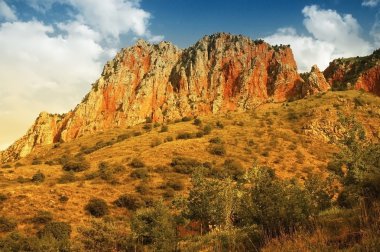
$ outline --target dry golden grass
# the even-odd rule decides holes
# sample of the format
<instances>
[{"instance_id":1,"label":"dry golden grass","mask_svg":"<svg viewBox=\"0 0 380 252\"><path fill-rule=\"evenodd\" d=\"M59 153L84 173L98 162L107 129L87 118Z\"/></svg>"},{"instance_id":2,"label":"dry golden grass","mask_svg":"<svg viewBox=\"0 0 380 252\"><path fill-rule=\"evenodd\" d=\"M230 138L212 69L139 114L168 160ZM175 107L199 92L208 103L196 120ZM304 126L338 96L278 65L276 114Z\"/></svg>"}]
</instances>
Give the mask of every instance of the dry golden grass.
<instances>
[{"instance_id":1,"label":"dry golden grass","mask_svg":"<svg viewBox=\"0 0 380 252\"><path fill-rule=\"evenodd\" d=\"M28 221L38 210L46 210L52 212L56 220L69 222L74 228L87 224L91 218L83 208L91 197L103 198L110 206L110 215L129 215L128 211L114 206L111 203L124 193L140 194L135 189L141 182L149 187L148 197L161 198L165 190L158 188L170 178L180 179L184 184L184 190L175 192L176 195L186 195L190 186L190 175L177 174L169 168L160 172L158 167L169 166L173 157L178 156L193 158L201 162L211 162L215 167L222 166L226 159L234 159L240 161L244 168L248 169L255 164L273 167L282 178L295 177L301 178L311 172L324 172L327 162L338 149L336 145L324 141L314 136L308 136L303 133L302 127L315 117L316 112L338 110L353 114L365 127L374 141L378 141L380 120L380 98L354 91L332 92L285 104L263 104L254 111L216 115L201 118L203 125L209 124L213 126L211 133L202 137L184 140L176 140L177 134L185 132L196 133L199 129L192 121L167 124L169 128L167 132L160 132L161 127L154 128L150 131L145 131L142 124L129 128L118 128L88 136L84 136L72 142L60 144L54 148L49 146L39 148L32 155L19 161L23 166L15 168L15 162L10 164L12 168L0 168L0 185L3 193L10 197L0 205L0 215L12 217L18 221L19 225L18 229L28 233L34 233L34 226ZM91 165L90 169L76 174L76 182L60 184L57 182L64 172L61 165L48 165L44 162L59 158L66 154L75 155L81 152L81 148L94 146L100 141L113 143L105 147L83 156ZM91 180L85 180L86 175L97 173L98 164L103 161L123 164L127 171L116 175L113 182L105 181L98 177ZM133 168L128 165L133 158L143 160L149 172L150 177L144 180L130 178ZM208 150L209 140L215 137L222 138L227 154L223 156L212 155ZM30 182L20 183L19 177L30 178L39 170L46 175L46 180L38 185ZM353 109L353 99L359 96L369 104ZM117 136L128 133L133 136L133 132L142 132L140 136L134 136L116 143ZM65 203L58 201L61 195L69 196L69 200ZM39 165L32 165L32 160L37 157L43 162ZM289 120L289 112L297 114L297 119ZM218 121L225 126L219 129L215 126ZM164 141L171 136L173 141Z\"/></svg>"}]
</instances>

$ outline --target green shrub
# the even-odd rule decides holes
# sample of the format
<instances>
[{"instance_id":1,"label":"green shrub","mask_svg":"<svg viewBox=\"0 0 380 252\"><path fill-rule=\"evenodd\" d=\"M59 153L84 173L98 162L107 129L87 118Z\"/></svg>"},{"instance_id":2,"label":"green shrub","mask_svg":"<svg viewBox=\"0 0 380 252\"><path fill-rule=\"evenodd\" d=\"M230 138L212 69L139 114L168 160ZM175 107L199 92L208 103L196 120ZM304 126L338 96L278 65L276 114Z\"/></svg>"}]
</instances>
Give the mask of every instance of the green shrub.
<instances>
[{"instance_id":1,"label":"green shrub","mask_svg":"<svg viewBox=\"0 0 380 252\"><path fill-rule=\"evenodd\" d=\"M152 123L153 121L151 117L146 117L145 120L146 123Z\"/></svg>"},{"instance_id":2,"label":"green shrub","mask_svg":"<svg viewBox=\"0 0 380 252\"><path fill-rule=\"evenodd\" d=\"M133 158L129 165L134 168L140 168L145 167L145 163L141 160L137 158Z\"/></svg>"},{"instance_id":3,"label":"green shrub","mask_svg":"<svg viewBox=\"0 0 380 252\"><path fill-rule=\"evenodd\" d=\"M133 236L137 238L138 243L143 244L152 245L152 251L175 251L176 245L176 234L175 223L170 211L163 203L160 202L153 205L153 207L145 209L140 209L136 212L132 218L131 223L131 228Z\"/></svg>"},{"instance_id":4,"label":"green shrub","mask_svg":"<svg viewBox=\"0 0 380 252\"><path fill-rule=\"evenodd\" d=\"M181 119L183 123L184 122L191 121L192 119L192 117L188 116L186 116Z\"/></svg>"},{"instance_id":5,"label":"green shrub","mask_svg":"<svg viewBox=\"0 0 380 252\"><path fill-rule=\"evenodd\" d=\"M207 135L211 133L212 129L211 125L210 124L206 124L208 125L205 125L203 129L204 135Z\"/></svg>"},{"instance_id":6,"label":"green shrub","mask_svg":"<svg viewBox=\"0 0 380 252\"><path fill-rule=\"evenodd\" d=\"M192 173L195 168L197 168L202 167L202 163L201 163L195 159L183 157L174 157L170 165L174 168L175 172L184 174L188 174Z\"/></svg>"},{"instance_id":7,"label":"green shrub","mask_svg":"<svg viewBox=\"0 0 380 252\"><path fill-rule=\"evenodd\" d=\"M8 198L8 196L2 193L0 193L0 203L6 201Z\"/></svg>"},{"instance_id":8,"label":"green shrub","mask_svg":"<svg viewBox=\"0 0 380 252\"><path fill-rule=\"evenodd\" d=\"M72 230L70 224L63 222L50 222L46 224L44 228L37 233L38 237L42 238L43 237L52 237L57 240L68 240L70 237Z\"/></svg>"},{"instance_id":9,"label":"green shrub","mask_svg":"<svg viewBox=\"0 0 380 252\"><path fill-rule=\"evenodd\" d=\"M69 199L69 197L65 195L60 195L59 197L59 201L63 203L67 202Z\"/></svg>"},{"instance_id":10,"label":"green shrub","mask_svg":"<svg viewBox=\"0 0 380 252\"><path fill-rule=\"evenodd\" d=\"M148 131L152 130L152 124L145 124L143 127L144 130Z\"/></svg>"},{"instance_id":11,"label":"green shrub","mask_svg":"<svg viewBox=\"0 0 380 252\"><path fill-rule=\"evenodd\" d=\"M122 172L125 171L125 167L121 164L115 163L117 164L110 164L106 162L100 162L98 166L98 173L101 179L102 179L109 182L115 181L115 179L114 175Z\"/></svg>"},{"instance_id":12,"label":"green shrub","mask_svg":"<svg viewBox=\"0 0 380 252\"><path fill-rule=\"evenodd\" d=\"M146 184L148 183L140 183L140 184L136 186L136 192L140 193L141 195L145 195L149 193L150 189L148 185Z\"/></svg>"},{"instance_id":13,"label":"green shrub","mask_svg":"<svg viewBox=\"0 0 380 252\"><path fill-rule=\"evenodd\" d=\"M32 161L32 165L38 165L42 164L42 161L38 158L34 158Z\"/></svg>"},{"instance_id":14,"label":"green shrub","mask_svg":"<svg viewBox=\"0 0 380 252\"><path fill-rule=\"evenodd\" d=\"M200 118L195 118L193 124L197 126L203 125L202 124L202 122Z\"/></svg>"},{"instance_id":15,"label":"green shrub","mask_svg":"<svg viewBox=\"0 0 380 252\"><path fill-rule=\"evenodd\" d=\"M132 134L135 136L139 136L142 135L142 132L138 131L136 131Z\"/></svg>"},{"instance_id":16,"label":"green shrub","mask_svg":"<svg viewBox=\"0 0 380 252\"><path fill-rule=\"evenodd\" d=\"M37 183L41 183L45 181L45 175L40 171L39 171L35 174L34 174L31 180L32 182Z\"/></svg>"},{"instance_id":17,"label":"green shrub","mask_svg":"<svg viewBox=\"0 0 380 252\"><path fill-rule=\"evenodd\" d=\"M23 166L23 164L19 162L18 161L15 165L15 169L16 168Z\"/></svg>"},{"instance_id":18,"label":"green shrub","mask_svg":"<svg viewBox=\"0 0 380 252\"><path fill-rule=\"evenodd\" d=\"M7 164L5 164L0 167L2 168L11 168L11 165Z\"/></svg>"},{"instance_id":19,"label":"green shrub","mask_svg":"<svg viewBox=\"0 0 380 252\"><path fill-rule=\"evenodd\" d=\"M95 217L101 217L108 214L109 212L108 206L106 202L102 199L97 198L93 198L86 204L85 209L89 214Z\"/></svg>"},{"instance_id":20,"label":"green shrub","mask_svg":"<svg viewBox=\"0 0 380 252\"><path fill-rule=\"evenodd\" d=\"M145 168L139 168L141 169L136 169L132 171L130 175L132 178L139 179L145 179L149 177L149 173L147 169Z\"/></svg>"},{"instance_id":21,"label":"green shrub","mask_svg":"<svg viewBox=\"0 0 380 252\"><path fill-rule=\"evenodd\" d=\"M170 180L166 183L166 187L172 188L172 189L176 191L180 191L184 189L184 185L182 181L178 179L176 180Z\"/></svg>"},{"instance_id":22,"label":"green shrub","mask_svg":"<svg viewBox=\"0 0 380 252\"><path fill-rule=\"evenodd\" d=\"M167 136L165 139L166 142L170 142L173 141L173 137L171 136Z\"/></svg>"},{"instance_id":23,"label":"green shrub","mask_svg":"<svg viewBox=\"0 0 380 252\"><path fill-rule=\"evenodd\" d=\"M168 132L169 128L167 125L162 125L160 131L161 133L166 132Z\"/></svg>"},{"instance_id":24,"label":"green shrub","mask_svg":"<svg viewBox=\"0 0 380 252\"><path fill-rule=\"evenodd\" d=\"M77 157L78 158L69 159L63 166L63 170L67 171L80 172L86 170L90 168L90 163L83 158Z\"/></svg>"},{"instance_id":25,"label":"green shrub","mask_svg":"<svg viewBox=\"0 0 380 252\"><path fill-rule=\"evenodd\" d=\"M239 161L232 159L227 159L226 161L225 159L224 166L225 172L227 176L232 178L235 180L242 178L245 173L245 170L241 163Z\"/></svg>"},{"instance_id":26,"label":"green shrub","mask_svg":"<svg viewBox=\"0 0 380 252\"><path fill-rule=\"evenodd\" d=\"M74 171L67 171L69 172L64 172L58 180L58 183L64 184L67 183L71 183L76 181L76 177Z\"/></svg>"},{"instance_id":27,"label":"green shrub","mask_svg":"<svg viewBox=\"0 0 380 252\"><path fill-rule=\"evenodd\" d=\"M121 207L134 211L145 206L145 203L141 198L134 195L126 194L122 195L113 203L118 207Z\"/></svg>"},{"instance_id":28,"label":"green shrub","mask_svg":"<svg viewBox=\"0 0 380 252\"><path fill-rule=\"evenodd\" d=\"M53 216L51 212L47 211L38 211L36 215L31 219L31 222L37 224L45 224L51 222L53 220Z\"/></svg>"},{"instance_id":29,"label":"green shrub","mask_svg":"<svg viewBox=\"0 0 380 252\"><path fill-rule=\"evenodd\" d=\"M219 137L215 137L213 138L212 138L208 141L211 143L218 144L222 144L223 142L221 138Z\"/></svg>"},{"instance_id":30,"label":"green shrub","mask_svg":"<svg viewBox=\"0 0 380 252\"><path fill-rule=\"evenodd\" d=\"M211 154L215 155L222 156L226 155L226 150L223 144L211 144L208 149Z\"/></svg>"},{"instance_id":31,"label":"green shrub","mask_svg":"<svg viewBox=\"0 0 380 252\"><path fill-rule=\"evenodd\" d=\"M195 137L198 138L202 138L204 136L204 132L202 131L198 131L197 133L196 131Z\"/></svg>"},{"instance_id":32,"label":"green shrub","mask_svg":"<svg viewBox=\"0 0 380 252\"><path fill-rule=\"evenodd\" d=\"M0 216L0 232L8 232L12 231L17 227L17 223L13 220L5 217L4 216Z\"/></svg>"},{"instance_id":33,"label":"green shrub","mask_svg":"<svg viewBox=\"0 0 380 252\"><path fill-rule=\"evenodd\" d=\"M216 127L220 129L223 129L224 128L224 124L220 121L217 121L216 123Z\"/></svg>"},{"instance_id":34,"label":"green shrub","mask_svg":"<svg viewBox=\"0 0 380 252\"><path fill-rule=\"evenodd\" d=\"M187 132L181 132L183 133L179 133L176 138L177 139L190 139L194 138L194 134Z\"/></svg>"},{"instance_id":35,"label":"green shrub","mask_svg":"<svg viewBox=\"0 0 380 252\"><path fill-rule=\"evenodd\" d=\"M124 133L126 134L122 134L117 137L117 142L121 142L131 137L132 136L128 133Z\"/></svg>"}]
</instances>

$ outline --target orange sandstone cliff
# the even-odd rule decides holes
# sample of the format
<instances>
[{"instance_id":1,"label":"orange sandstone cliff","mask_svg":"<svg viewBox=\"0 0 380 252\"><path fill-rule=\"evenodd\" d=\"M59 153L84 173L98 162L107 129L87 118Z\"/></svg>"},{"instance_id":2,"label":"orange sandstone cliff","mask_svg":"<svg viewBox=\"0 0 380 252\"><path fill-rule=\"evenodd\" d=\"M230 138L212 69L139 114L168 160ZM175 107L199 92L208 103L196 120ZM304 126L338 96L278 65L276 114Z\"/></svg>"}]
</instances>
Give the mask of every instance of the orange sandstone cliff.
<instances>
[{"instance_id":1,"label":"orange sandstone cliff","mask_svg":"<svg viewBox=\"0 0 380 252\"><path fill-rule=\"evenodd\" d=\"M2 153L0 157L3 162L26 156L38 145L46 145L62 141L70 141L80 136L115 127L125 127L145 122L147 116L157 123L188 116L192 116L231 111L244 111L264 102L281 102L327 90L329 86L317 68L313 68L305 82L297 72L297 67L290 46L272 46L261 40L254 41L247 37L222 33L206 36L189 48L182 50L168 42L153 44L140 40L134 45L119 52L114 59L106 64L100 77L93 85L91 90L75 109L64 115L56 115L45 113L40 114L33 125L24 136Z\"/></svg>"},{"instance_id":2,"label":"orange sandstone cliff","mask_svg":"<svg viewBox=\"0 0 380 252\"><path fill-rule=\"evenodd\" d=\"M380 96L380 48L368 56L362 57L358 57L337 59L331 62L324 72L325 77L334 90L343 90L352 88L357 89L362 89Z\"/></svg>"}]
</instances>

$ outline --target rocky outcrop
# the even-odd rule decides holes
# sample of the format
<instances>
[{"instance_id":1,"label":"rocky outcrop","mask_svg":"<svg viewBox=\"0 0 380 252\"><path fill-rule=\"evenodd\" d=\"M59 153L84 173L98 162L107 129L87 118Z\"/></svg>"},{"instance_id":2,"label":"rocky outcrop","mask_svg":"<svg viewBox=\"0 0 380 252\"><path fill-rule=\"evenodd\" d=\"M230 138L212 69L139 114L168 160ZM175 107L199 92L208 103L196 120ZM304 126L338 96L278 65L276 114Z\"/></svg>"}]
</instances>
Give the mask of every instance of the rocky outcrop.
<instances>
[{"instance_id":1,"label":"rocky outcrop","mask_svg":"<svg viewBox=\"0 0 380 252\"><path fill-rule=\"evenodd\" d=\"M311 69L310 73L305 74L302 76L305 82L302 86L301 90L301 94L304 98L304 96L313 95L321 92L325 92L329 90L331 88L329 84L326 80L323 74L315 64Z\"/></svg>"},{"instance_id":2,"label":"rocky outcrop","mask_svg":"<svg viewBox=\"0 0 380 252\"><path fill-rule=\"evenodd\" d=\"M334 89L339 90L343 90L352 88L357 89L362 89L380 96L380 48L368 56L362 57L358 57L343 59L337 59L331 62L324 72L325 77L332 87Z\"/></svg>"},{"instance_id":3,"label":"rocky outcrop","mask_svg":"<svg viewBox=\"0 0 380 252\"><path fill-rule=\"evenodd\" d=\"M106 64L100 78L93 85L92 89L74 110L64 115L50 115L45 113L41 114L26 135L19 140L2 154L2 160L10 160L26 156L38 145L43 145L61 141L70 141L80 136L119 126L123 127L145 122L146 117L151 117L153 121L160 122L192 115L200 115L237 110L244 111L261 103L270 101L279 102L298 96L303 84L303 80L297 72L297 67L291 49L287 46L272 46L260 40L255 41L243 36L236 36L224 33L220 33L210 36L206 36L188 49L182 50L168 42L163 42L153 45L141 40L134 45L119 52L114 59ZM310 81L307 93L313 93L318 92L318 84Z\"/></svg>"}]
</instances>

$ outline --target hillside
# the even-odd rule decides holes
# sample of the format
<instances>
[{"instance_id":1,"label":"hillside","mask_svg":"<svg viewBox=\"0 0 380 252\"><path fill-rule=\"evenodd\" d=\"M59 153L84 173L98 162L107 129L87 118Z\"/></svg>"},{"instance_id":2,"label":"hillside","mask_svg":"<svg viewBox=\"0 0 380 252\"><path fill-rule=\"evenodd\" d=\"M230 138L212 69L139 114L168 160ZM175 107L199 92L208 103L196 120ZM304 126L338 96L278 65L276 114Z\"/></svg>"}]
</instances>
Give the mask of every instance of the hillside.
<instances>
[{"instance_id":1,"label":"hillside","mask_svg":"<svg viewBox=\"0 0 380 252\"><path fill-rule=\"evenodd\" d=\"M167 122L167 126L149 121L141 125L120 127L88 136L82 136L70 142L37 147L31 156L12 162L3 164L0 175L1 193L5 199L0 205L0 216L5 216L17 222L17 231L30 235L38 231L42 225L32 221L39 211L46 211L52 214L53 220L67 222L72 226L72 237L74 241L78 235L78 227L87 227L93 218L85 211L85 206L92 197L104 199L110 208L109 219L126 227L123 232L130 233L129 220L134 211L118 207L112 203L120 196L126 194L134 195L148 205L155 200L162 199L168 204L187 196L191 186L191 174L202 165L210 176L225 179L230 176L237 179L254 166L271 166L282 179L293 178L302 181L312 173L322 177L328 175L327 165L339 151L338 144L348 130L339 120L340 115L355 119L364 127L367 138L374 142L379 142L380 108L380 98L367 93L353 91L343 92L329 92L293 102L264 104L246 112L238 112L198 117L197 119L185 117L180 120ZM68 162L79 158L82 162L89 161L89 167L79 172L69 172L62 170ZM45 179L40 181L35 179L38 173L44 174Z\"/></svg>"},{"instance_id":2,"label":"hillside","mask_svg":"<svg viewBox=\"0 0 380 252\"><path fill-rule=\"evenodd\" d=\"M144 122L148 118L160 123L188 116L206 115L251 109L265 102L281 102L328 90L329 86L317 68L313 68L313 75L319 74L319 78L302 79L298 73L292 50L287 46L272 46L261 40L254 41L248 37L223 33L219 33L204 37L192 46L182 51L168 41L157 44L151 44L142 40L137 41L135 45L121 50L114 59L106 64L100 77L92 86L91 90L77 107L66 114L58 115L42 112L27 133L1 154L1 160L8 161L27 156L36 146L62 142L68 142L81 136L118 127L132 126Z\"/></svg>"}]
</instances>

